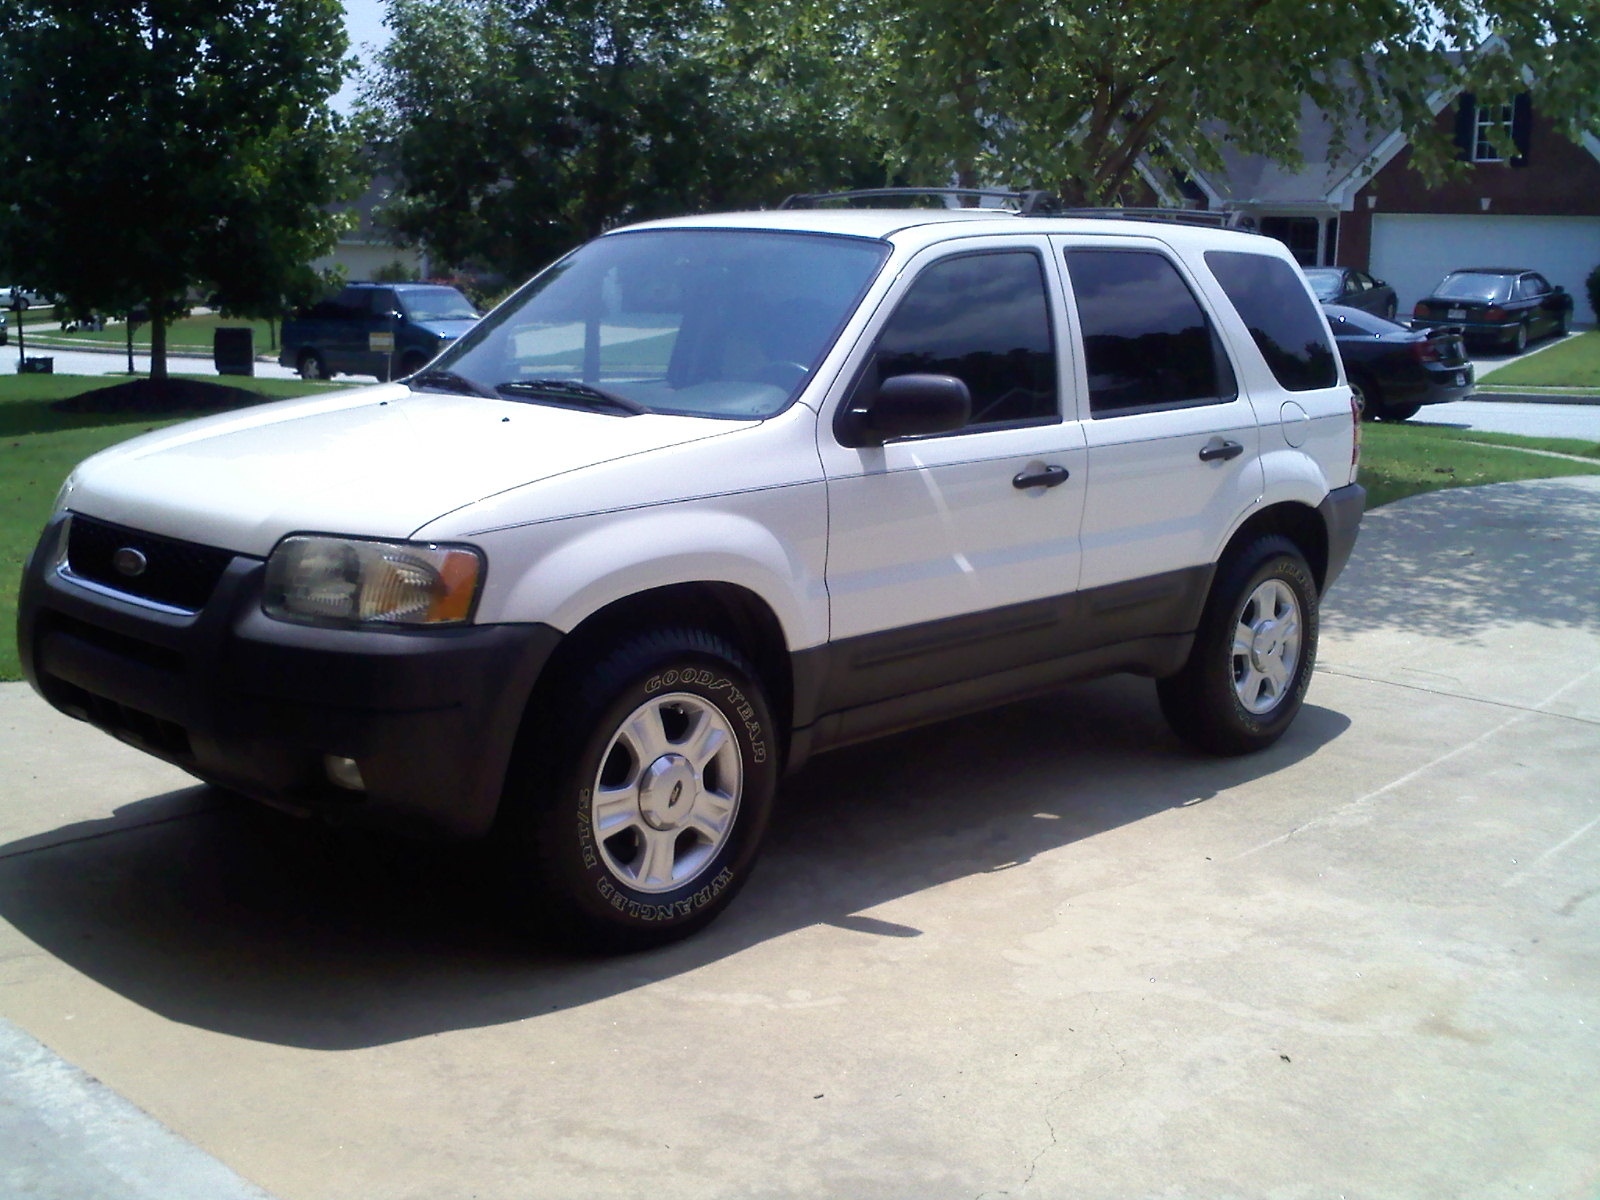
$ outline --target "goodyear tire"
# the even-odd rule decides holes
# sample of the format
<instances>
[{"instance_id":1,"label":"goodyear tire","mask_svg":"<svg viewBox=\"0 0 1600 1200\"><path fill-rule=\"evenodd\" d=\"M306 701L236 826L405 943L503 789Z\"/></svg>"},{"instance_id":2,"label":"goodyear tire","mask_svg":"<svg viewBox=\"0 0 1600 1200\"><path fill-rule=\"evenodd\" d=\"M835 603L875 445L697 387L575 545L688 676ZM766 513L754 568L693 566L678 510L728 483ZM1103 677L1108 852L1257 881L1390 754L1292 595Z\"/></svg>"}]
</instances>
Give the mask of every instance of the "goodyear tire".
<instances>
[{"instance_id":1,"label":"goodyear tire","mask_svg":"<svg viewBox=\"0 0 1600 1200\"><path fill-rule=\"evenodd\" d=\"M1263 749L1283 735L1301 707L1315 660L1319 615L1317 586L1305 559L1290 540L1272 534L1258 539L1226 558L1218 570L1188 661L1177 675L1157 682L1160 705L1174 731L1197 748L1219 755L1237 755Z\"/></svg>"},{"instance_id":2,"label":"goodyear tire","mask_svg":"<svg viewBox=\"0 0 1600 1200\"><path fill-rule=\"evenodd\" d=\"M771 812L778 777L777 742L768 704L754 670L731 645L702 629L643 632L569 673L571 686L556 685L530 713L525 749L512 771L503 807L501 851L516 904L539 932L584 948L632 950L668 943L705 926L729 904L751 871Z\"/></svg>"}]
</instances>

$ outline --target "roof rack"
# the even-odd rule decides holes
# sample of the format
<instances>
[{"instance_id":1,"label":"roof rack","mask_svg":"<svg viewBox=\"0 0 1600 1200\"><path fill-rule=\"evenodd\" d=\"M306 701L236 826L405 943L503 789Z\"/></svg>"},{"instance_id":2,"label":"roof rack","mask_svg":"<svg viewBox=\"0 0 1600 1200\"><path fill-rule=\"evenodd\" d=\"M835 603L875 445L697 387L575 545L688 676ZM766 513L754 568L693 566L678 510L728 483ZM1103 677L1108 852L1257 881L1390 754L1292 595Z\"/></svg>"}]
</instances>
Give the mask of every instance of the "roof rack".
<instances>
[{"instance_id":1,"label":"roof rack","mask_svg":"<svg viewBox=\"0 0 1600 1200\"><path fill-rule=\"evenodd\" d=\"M812 209L830 201L901 200L929 197L938 199L945 209L963 209L982 208L1014 212L1023 215L1034 215L1047 211L1056 200L1048 192L981 188L937 187L891 187L824 193L790 195L779 205L779 209ZM985 204L986 199L997 203Z\"/></svg>"},{"instance_id":2,"label":"roof rack","mask_svg":"<svg viewBox=\"0 0 1600 1200\"><path fill-rule=\"evenodd\" d=\"M1250 232L1256 232L1255 219L1248 214L1234 210L1216 210L1156 207L1093 207L1089 208L1058 208L1049 212L1052 216L1142 220L1159 220L1177 223L1235 229Z\"/></svg>"},{"instance_id":3,"label":"roof rack","mask_svg":"<svg viewBox=\"0 0 1600 1200\"><path fill-rule=\"evenodd\" d=\"M1216 210L1158 207L1062 207L1058 197L1048 191L946 187L888 187L834 192L790 195L779 205L780 209L811 209L821 207L824 203L935 198L944 209L985 209L1006 211L1025 216L1082 217L1103 219L1154 220L1258 232L1254 218L1248 214L1234 210Z\"/></svg>"}]
</instances>

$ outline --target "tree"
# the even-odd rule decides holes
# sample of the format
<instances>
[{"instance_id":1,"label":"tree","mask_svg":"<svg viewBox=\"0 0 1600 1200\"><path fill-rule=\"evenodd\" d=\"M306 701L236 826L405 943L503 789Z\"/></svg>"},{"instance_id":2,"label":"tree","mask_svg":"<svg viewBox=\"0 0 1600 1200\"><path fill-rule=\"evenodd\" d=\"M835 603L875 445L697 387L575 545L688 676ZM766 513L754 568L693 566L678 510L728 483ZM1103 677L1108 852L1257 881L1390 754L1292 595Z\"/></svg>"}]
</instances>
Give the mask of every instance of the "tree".
<instances>
[{"instance_id":1,"label":"tree","mask_svg":"<svg viewBox=\"0 0 1600 1200\"><path fill-rule=\"evenodd\" d=\"M1219 146L1225 138L1241 150L1297 166L1301 97L1309 97L1330 115L1334 128L1399 126L1411 138L1416 166L1434 178L1450 168L1451 146L1434 121L1435 105L1460 90L1510 95L1534 87L1543 112L1578 130L1595 128L1600 105L1600 6L1588 0L1212 0L786 0L763 7L762 36L775 53L806 52L818 36L839 47L839 88L856 100L853 121L889 130L894 146L888 166L918 178L1052 187L1076 203L1110 203L1129 193L1140 160L1177 170L1220 167ZM1482 46L1482 53L1460 54L1454 48Z\"/></svg>"},{"instance_id":2,"label":"tree","mask_svg":"<svg viewBox=\"0 0 1600 1200\"><path fill-rule=\"evenodd\" d=\"M366 90L365 123L401 184L384 216L406 239L424 243L437 259L523 275L615 223L701 210L773 202L788 191L813 188L818 178L881 184L884 149L876 132L818 107L808 86L824 69L814 53L774 58L763 43L742 38L736 10L714 0L390 0L387 21L393 35Z\"/></svg>"},{"instance_id":3,"label":"tree","mask_svg":"<svg viewBox=\"0 0 1600 1200\"><path fill-rule=\"evenodd\" d=\"M217 292L234 311L268 316L314 281L308 262L332 248L341 219L326 209L351 191L353 158L347 133L325 104L347 72L341 5L338 0L9 0L0 10L0 252L21 280L61 295L76 310L125 311L146 306L152 325L152 379L166 377L165 326L194 286Z\"/></svg>"}]
</instances>

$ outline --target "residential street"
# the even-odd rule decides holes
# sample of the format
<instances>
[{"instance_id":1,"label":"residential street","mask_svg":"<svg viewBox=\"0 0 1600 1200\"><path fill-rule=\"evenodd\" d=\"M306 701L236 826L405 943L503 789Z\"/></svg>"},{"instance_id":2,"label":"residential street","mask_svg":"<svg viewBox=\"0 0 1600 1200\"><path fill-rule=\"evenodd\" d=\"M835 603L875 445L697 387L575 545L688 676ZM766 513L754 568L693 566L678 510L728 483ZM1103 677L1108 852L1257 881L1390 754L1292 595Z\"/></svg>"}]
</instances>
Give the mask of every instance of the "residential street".
<instances>
[{"instance_id":1,"label":"residential street","mask_svg":"<svg viewBox=\"0 0 1600 1200\"><path fill-rule=\"evenodd\" d=\"M27 1155L0 1153L0 1193L37 1196L248 1197L253 1183L281 1200L514 1200L642 1195L665 1198L1206 1197L1593 1197L1600 1182L1600 790L1600 479L1582 478L1429 493L1368 513L1354 560L1324 606L1320 667L1301 718L1282 743L1256 758L1202 760L1167 733L1147 680L1115 679L823 757L789 785L761 871L721 923L677 948L612 961L574 960L527 948L498 919L472 864L306 828L235 803L45 707L21 684L0 689L0 1014L16 1031L0 1048L0 1125L26 1132ZM167 1189L139 1191L137 1180L166 1154L174 1166Z\"/></svg>"}]
</instances>

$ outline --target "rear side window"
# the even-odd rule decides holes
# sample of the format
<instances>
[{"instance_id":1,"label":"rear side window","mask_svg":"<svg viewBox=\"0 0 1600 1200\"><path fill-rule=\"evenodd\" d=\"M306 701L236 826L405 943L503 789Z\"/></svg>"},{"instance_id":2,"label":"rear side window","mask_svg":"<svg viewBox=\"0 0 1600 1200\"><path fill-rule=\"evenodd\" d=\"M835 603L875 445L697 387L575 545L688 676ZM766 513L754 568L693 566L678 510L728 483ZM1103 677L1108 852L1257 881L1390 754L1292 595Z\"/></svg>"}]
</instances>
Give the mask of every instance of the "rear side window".
<instances>
[{"instance_id":1,"label":"rear side window","mask_svg":"<svg viewBox=\"0 0 1600 1200\"><path fill-rule=\"evenodd\" d=\"M1278 383L1288 390L1302 391L1335 386L1338 378L1336 362L1316 306L1307 292L1296 269L1285 261L1268 255L1228 251L1207 251L1205 260L1247 327Z\"/></svg>"},{"instance_id":2,"label":"rear side window","mask_svg":"<svg viewBox=\"0 0 1600 1200\"><path fill-rule=\"evenodd\" d=\"M1098 416L1222 402L1236 395L1231 369L1201 306L1174 265L1162 253L1114 249L1068 249L1065 255L1083 333L1092 414Z\"/></svg>"},{"instance_id":3,"label":"rear side window","mask_svg":"<svg viewBox=\"0 0 1600 1200\"><path fill-rule=\"evenodd\" d=\"M1056 418L1058 414L1054 347L1041 259L1032 251L1005 251L962 255L936 262L918 276L881 332L874 357L877 380L913 373L946 374L962 379L972 395L971 426Z\"/></svg>"}]
</instances>

